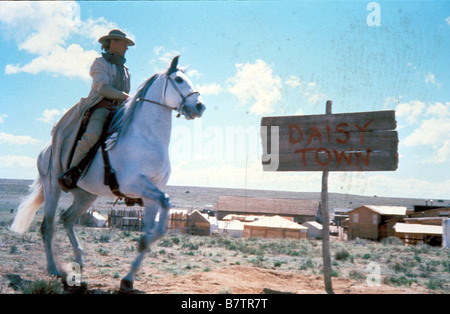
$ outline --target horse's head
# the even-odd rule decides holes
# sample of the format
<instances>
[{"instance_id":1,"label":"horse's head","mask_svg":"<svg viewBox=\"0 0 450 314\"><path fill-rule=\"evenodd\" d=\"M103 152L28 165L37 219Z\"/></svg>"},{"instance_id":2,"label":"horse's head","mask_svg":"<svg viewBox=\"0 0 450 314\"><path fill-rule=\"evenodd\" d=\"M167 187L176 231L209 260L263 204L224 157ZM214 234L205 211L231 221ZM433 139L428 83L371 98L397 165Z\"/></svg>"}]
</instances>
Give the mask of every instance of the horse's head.
<instances>
[{"instance_id":1,"label":"horse's head","mask_svg":"<svg viewBox=\"0 0 450 314\"><path fill-rule=\"evenodd\" d=\"M179 114L184 115L189 120L197 117L201 117L206 108L204 104L202 103L200 93L194 90L193 85L182 69L178 68L179 55L173 58L173 59L169 68L166 73L166 80L163 93L164 95L165 104L170 107L178 109Z\"/></svg>"}]
</instances>

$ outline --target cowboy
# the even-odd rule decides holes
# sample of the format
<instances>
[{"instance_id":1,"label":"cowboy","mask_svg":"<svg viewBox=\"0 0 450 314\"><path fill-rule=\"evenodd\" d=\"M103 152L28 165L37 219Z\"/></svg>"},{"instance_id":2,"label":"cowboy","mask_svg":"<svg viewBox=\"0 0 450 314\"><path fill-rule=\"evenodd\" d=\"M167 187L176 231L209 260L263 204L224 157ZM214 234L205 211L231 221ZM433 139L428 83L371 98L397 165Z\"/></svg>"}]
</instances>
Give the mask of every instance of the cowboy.
<instances>
[{"instance_id":1,"label":"cowboy","mask_svg":"<svg viewBox=\"0 0 450 314\"><path fill-rule=\"evenodd\" d=\"M76 147L69 158L70 165L69 169L60 176L58 181L65 191L76 187L76 184L84 169L80 168L80 163L87 155L90 150L99 140L107 117L111 110L116 110L129 97L130 85L130 76L127 67L124 65L126 60L124 57L129 45L134 47L135 43L127 37L125 33L118 29L114 29L98 40L101 44L101 47L104 52L101 57L96 58L92 64L90 70L90 74L93 80L88 98L83 98L61 120L68 120L72 117L78 120L86 120L84 113L88 112L88 122L83 134L76 143ZM55 127L54 131L63 128L59 124L68 126L74 123L69 121L60 121Z\"/></svg>"}]
</instances>

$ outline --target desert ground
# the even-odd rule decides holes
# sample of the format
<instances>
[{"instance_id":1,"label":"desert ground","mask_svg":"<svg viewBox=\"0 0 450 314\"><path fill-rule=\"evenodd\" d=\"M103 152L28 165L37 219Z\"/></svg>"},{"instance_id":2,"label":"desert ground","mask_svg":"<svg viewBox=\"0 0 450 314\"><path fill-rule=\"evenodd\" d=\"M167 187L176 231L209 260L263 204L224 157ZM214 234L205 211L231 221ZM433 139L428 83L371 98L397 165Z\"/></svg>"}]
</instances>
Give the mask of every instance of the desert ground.
<instances>
[{"instance_id":1,"label":"desert ground","mask_svg":"<svg viewBox=\"0 0 450 314\"><path fill-rule=\"evenodd\" d=\"M134 283L135 293L158 294L212 294L260 294L272 291L305 294L325 293L323 282L321 248L321 240L263 239L240 239L222 235L207 237L170 233L152 246ZM9 231L8 226L14 215L11 211L15 209L27 192L30 181L14 180L0 180L0 293L117 293L121 277L125 275L136 254L137 242L141 233L114 229L77 226L76 232L85 251L86 265L82 271L82 286L77 289L65 289L57 279L48 277L45 272L45 253L39 230L42 217L41 209L28 232L20 236ZM331 236L332 278L334 292L342 294L415 294L450 293L450 251L425 245L405 246L392 238L381 243L363 240L343 241ZM240 194L241 190L208 189L185 187L171 187L169 192L175 205L196 208L212 203L221 194ZM388 202L392 205L410 205L424 200L371 198L356 196L331 194L330 203L335 207L357 206L362 203ZM54 243L56 255L62 269L71 262L72 250L62 225L58 224ZM100 199L93 206L101 211L111 207L114 200ZM269 192L284 197L315 197L314 193L299 195L295 193ZM371 282L373 265L379 266L379 281ZM61 210L70 203L70 196L65 193L60 203ZM252 191L256 194L265 192Z\"/></svg>"}]
</instances>

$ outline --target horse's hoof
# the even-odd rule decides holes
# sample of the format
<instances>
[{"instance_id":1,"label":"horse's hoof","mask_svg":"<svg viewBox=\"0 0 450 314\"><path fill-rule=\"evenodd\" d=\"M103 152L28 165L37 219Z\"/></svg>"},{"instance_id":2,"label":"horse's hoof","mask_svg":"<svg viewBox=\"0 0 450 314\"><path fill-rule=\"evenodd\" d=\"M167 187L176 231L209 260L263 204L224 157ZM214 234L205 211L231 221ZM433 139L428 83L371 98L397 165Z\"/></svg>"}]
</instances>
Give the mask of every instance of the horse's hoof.
<instances>
[{"instance_id":1,"label":"horse's hoof","mask_svg":"<svg viewBox=\"0 0 450 314\"><path fill-rule=\"evenodd\" d=\"M122 293L128 293L132 291L133 291L133 282L127 279L122 279L120 283L120 288L119 292Z\"/></svg>"},{"instance_id":2,"label":"horse's hoof","mask_svg":"<svg viewBox=\"0 0 450 314\"><path fill-rule=\"evenodd\" d=\"M47 271L49 276L52 277L61 278L63 277L61 273L55 268L53 269L48 269Z\"/></svg>"}]
</instances>

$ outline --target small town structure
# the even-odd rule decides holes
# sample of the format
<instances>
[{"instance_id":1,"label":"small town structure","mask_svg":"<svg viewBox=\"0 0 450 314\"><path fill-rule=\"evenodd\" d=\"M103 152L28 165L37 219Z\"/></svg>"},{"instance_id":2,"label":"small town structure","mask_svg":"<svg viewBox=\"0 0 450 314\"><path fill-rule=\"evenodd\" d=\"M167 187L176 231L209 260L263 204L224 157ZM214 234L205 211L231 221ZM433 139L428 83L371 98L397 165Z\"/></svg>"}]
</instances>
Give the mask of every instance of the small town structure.
<instances>
[{"instance_id":1,"label":"small town structure","mask_svg":"<svg viewBox=\"0 0 450 314\"><path fill-rule=\"evenodd\" d=\"M346 228L347 227L347 223L349 216L348 212L349 213L352 209L348 208L335 208L334 210L333 221L335 225L335 226L340 227Z\"/></svg>"},{"instance_id":2,"label":"small town structure","mask_svg":"<svg viewBox=\"0 0 450 314\"><path fill-rule=\"evenodd\" d=\"M322 229L323 229L321 224L315 221L309 221L304 223L301 225L307 228L308 228L307 237L313 239L321 239L322 237Z\"/></svg>"},{"instance_id":3,"label":"small town structure","mask_svg":"<svg viewBox=\"0 0 450 314\"><path fill-rule=\"evenodd\" d=\"M434 246L441 246L442 244L443 229L442 225L427 225L423 224L401 223L394 224L395 236L399 238L406 244L410 244L415 245L418 243L423 243L428 244Z\"/></svg>"},{"instance_id":4,"label":"small town structure","mask_svg":"<svg viewBox=\"0 0 450 314\"><path fill-rule=\"evenodd\" d=\"M218 220L222 220L226 216L231 214L242 215L255 215L272 216L277 215L282 217L289 218L294 222L299 223L314 220L320 205L318 200L283 199L275 198L260 198L252 197L230 196L220 196L218 201L215 206L215 210Z\"/></svg>"},{"instance_id":5,"label":"small town structure","mask_svg":"<svg viewBox=\"0 0 450 314\"><path fill-rule=\"evenodd\" d=\"M244 223L238 220L222 220L218 221L218 228L219 234L227 235L232 237L235 238L242 238L243 236L244 227Z\"/></svg>"},{"instance_id":6,"label":"small town structure","mask_svg":"<svg viewBox=\"0 0 450 314\"><path fill-rule=\"evenodd\" d=\"M450 207L445 207L425 206L414 206L414 212L409 214L408 215L409 218L416 218L431 217L450 218Z\"/></svg>"},{"instance_id":7,"label":"small town structure","mask_svg":"<svg viewBox=\"0 0 450 314\"><path fill-rule=\"evenodd\" d=\"M393 226L406 215L407 208L403 206L385 206L365 205L352 210L349 212L348 233L348 239L352 240L357 238L361 238L375 240L380 240L387 237L394 236L395 232Z\"/></svg>"},{"instance_id":8,"label":"small town structure","mask_svg":"<svg viewBox=\"0 0 450 314\"><path fill-rule=\"evenodd\" d=\"M272 217L266 217L251 223L244 224L243 237L246 238L258 237L269 238L283 238L306 239L307 235L308 228L307 228L282 217L277 215Z\"/></svg>"},{"instance_id":9,"label":"small town structure","mask_svg":"<svg viewBox=\"0 0 450 314\"><path fill-rule=\"evenodd\" d=\"M202 214L197 210L195 210L188 215L190 231L189 233L194 235L198 235L209 236L211 231L211 224L207 217L209 216L206 214Z\"/></svg>"}]
</instances>

